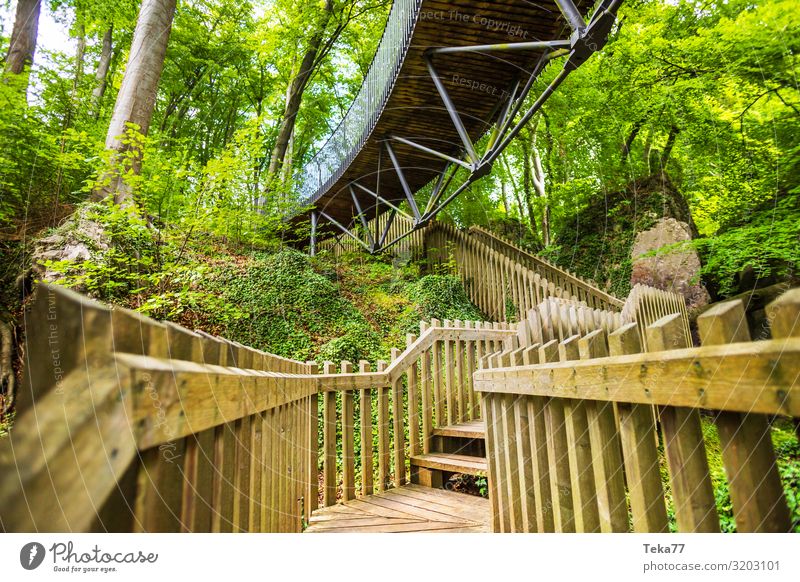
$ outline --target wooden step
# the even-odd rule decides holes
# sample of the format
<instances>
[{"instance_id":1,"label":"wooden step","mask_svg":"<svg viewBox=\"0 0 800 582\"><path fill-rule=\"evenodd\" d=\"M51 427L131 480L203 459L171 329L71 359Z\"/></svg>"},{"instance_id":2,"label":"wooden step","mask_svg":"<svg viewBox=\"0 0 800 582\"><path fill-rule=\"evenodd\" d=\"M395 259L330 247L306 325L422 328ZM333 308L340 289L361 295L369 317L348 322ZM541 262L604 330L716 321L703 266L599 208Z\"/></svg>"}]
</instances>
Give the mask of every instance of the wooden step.
<instances>
[{"instance_id":1,"label":"wooden step","mask_svg":"<svg viewBox=\"0 0 800 582\"><path fill-rule=\"evenodd\" d=\"M410 460L411 465L428 469L456 473L485 476L487 471L487 464L485 458L455 454L443 453L432 453L428 454L411 456Z\"/></svg>"},{"instance_id":2,"label":"wooden step","mask_svg":"<svg viewBox=\"0 0 800 582\"><path fill-rule=\"evenodd\" d=\"M433 435L438 436L457 437L471 439L485 439L485 426L483 420L476 420L433 429Z\"/></svg>"}]
</instances>

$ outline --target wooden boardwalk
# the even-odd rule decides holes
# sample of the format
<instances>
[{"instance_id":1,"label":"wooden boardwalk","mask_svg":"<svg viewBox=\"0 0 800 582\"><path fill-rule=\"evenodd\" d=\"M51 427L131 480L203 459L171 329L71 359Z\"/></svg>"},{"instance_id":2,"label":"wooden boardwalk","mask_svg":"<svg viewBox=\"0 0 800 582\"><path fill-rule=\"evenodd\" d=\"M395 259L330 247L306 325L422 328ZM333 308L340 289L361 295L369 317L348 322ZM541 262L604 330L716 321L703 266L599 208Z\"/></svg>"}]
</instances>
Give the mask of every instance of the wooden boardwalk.
<instances>
[{"instance_id":1,"label":"wooden boardwalk","mask_svg":"<svg viewBox=\"0 0 800 582\"><path fill-rule=\"evenodd\" d=\"M403 533L418 532L441 533L491 533L490 502L486 499L439 489L434 489L412 484L320 509L314 512L305 533L367 533L384 532Z\"/></svg>"}]
</instances>

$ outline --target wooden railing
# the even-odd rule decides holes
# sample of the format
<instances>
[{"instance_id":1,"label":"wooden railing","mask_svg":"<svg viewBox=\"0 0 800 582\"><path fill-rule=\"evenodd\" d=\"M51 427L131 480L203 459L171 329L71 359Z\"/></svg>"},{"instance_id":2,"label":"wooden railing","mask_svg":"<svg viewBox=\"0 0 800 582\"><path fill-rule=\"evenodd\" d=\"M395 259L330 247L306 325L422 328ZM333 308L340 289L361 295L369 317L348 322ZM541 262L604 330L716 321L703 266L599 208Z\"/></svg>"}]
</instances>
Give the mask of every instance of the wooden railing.
<instances>
[{"instance_id":1,"label":"wooden railing","mask_svg":"<svg viewBox=\"0 0 800 582\"><path fill-rule=\"evenodd\" d=\"M648 349L648 337L646 330L648 326L665 316L677 313L679 314L683 332L691 344L692 340L689 316L684 297L676 293L662 290L637 283L632 289L625 301L622 311L622 320L628 323L636 322L638 327L643 349Z\"/></svg>"},{"instance_id":2,"label":"wooden railing","mask_svg":"<svg viewBox=\"0 0 800 582\"><path fill-rule=\"evenodd\" d=\"M0 441L0 527L7 531L222 531L297 532L316 506L317 383L314 366L278 357L173 325L160 323L123 309L111 309L62 288L38 285L35 301L26 314L26 376L20 391L18 415L9 437Z\"/></svg>"},{"instance_id":3,"label":"wooden railing","mask_svg":"<svg viewBox=\"0 0 800 582\"><path fill-rule=\"evenodd\" d=\"M422 257L424 245L424 230L422 229L412 232L414 223L410 218L397 214L392 221L386 234L386 242L390 242L400 236L410 233L387 250L394 256L407 259L418 259ZM342 232L321 240L317 244L318 248L339 256L343 253L362 252L366 249L363 245ZM384 213L377 217L367 222L370 232L375 240L379 240L383 234L387 223L390 217L390 213ZM362 235L362 240L368 238Z\"/></svg>"},{"instance_id":4,"label":"wooden railing","mask_svg":"<svg viewBox=\"0 0 800 582\"><path fill-rule=\"evenodd\" d=\"M420 337L410 335L405 351L393 350L391 363L379 361L374 372L368 362L361 361L357 372L351 362L342 362L338 374L335 363L326 362L317 382L323 401L323 506L333 505L339 500L345 501L392 487L399 487L410 479L410 456L429 453L434 429L482 418L479 402L472 383L473 374L485 355L502 348L517 336L517 331L499 323L448 321L440 322L434 319L429 324L422 322ZM337 451L341 451L341 463L337 463Z\"/></svg>"},{"instance_id":5,"label":"wooden railing","mask_svg":"<svg viewBox=\"0 0 800 582\"><path fill-rule=\"evenodd\" d=\"M574 296L591 307L606 309L613 308L618 309L622 307L622 301L598 288L594 282L587 280L540 257L527 251L510 241L490 231L478 226L471 226L468 231L470 235L504 255L508 256L511 260L537 273L561 289L570 296Z\"/></svg>"},{"instance_id":6,"label":"wooden railing","mask_svg":"<svg viewBox=\"0 0 800 582\"><path fill-rule=\"evenodd\" d=\"M576 278L569 278L567 287L560 286L541 273L496 250L484 242L447 224L433 223L425 232L428 267L452 263L458 271L470 298L488 317L502 321L512 320L521 321L529 310L548 297L584 303L594 308L619 311L623 302L589 286Z\"/></svg>"},{"instance_id":7,"label":"wooden railing","mask_svg":"<svg viewBox=\"0 0 800 582\"><path fill-rule=\"evenodd\" d=\"M608 333L601 329L491 354L488 368L475 373L475 390L482 394L482 406L487 426L487 456L495 532L585 532L664 532L669 530L668 506L672 509L678 531L712 532L720 529L699 411L710 411L719 436L737 530L787 532L792 526L770 436L770 421L777 416L800 417L800 289L789 292L768 307L773 340L751 342L741 301L719 304L697 319L703 347L690 348L682 313L664 316L645 327L647 351L642 353L643 343L636 321ZM662 481L660 462L667 464L669 483Z\"/></svg>"}]
</instances>

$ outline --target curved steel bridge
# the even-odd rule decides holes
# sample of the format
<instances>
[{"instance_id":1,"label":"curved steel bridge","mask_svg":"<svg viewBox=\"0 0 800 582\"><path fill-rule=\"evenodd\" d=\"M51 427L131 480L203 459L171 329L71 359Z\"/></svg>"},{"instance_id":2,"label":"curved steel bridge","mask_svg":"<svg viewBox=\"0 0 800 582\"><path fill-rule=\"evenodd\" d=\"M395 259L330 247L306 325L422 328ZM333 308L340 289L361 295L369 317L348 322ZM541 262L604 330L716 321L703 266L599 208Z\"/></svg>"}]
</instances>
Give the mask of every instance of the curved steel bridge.
<instances>
[{"instance_id":1,"label":"curved steel bridge","mask_svg":"<svg viewBox=\"0 0 800 582\"><path fill-rule=\"evenodd\" d=\"M494 161L572 70L605 44L621 0L601 0L595 8L585 0L493 0L395 0L375 57L354 102L329 139L293 179L304 209L291 219L296 224L311 221L310 247L313 254L317 237L341 231L372 252L382 251L417 229L423 227L471 184L490 172ZM391 240L388 236L393 219L399 213L412 220L413 228ZM536 82L549 64L562 66L546 85ZM389 220L371 220L389 211Z\"/></svg>"}]
</instances>

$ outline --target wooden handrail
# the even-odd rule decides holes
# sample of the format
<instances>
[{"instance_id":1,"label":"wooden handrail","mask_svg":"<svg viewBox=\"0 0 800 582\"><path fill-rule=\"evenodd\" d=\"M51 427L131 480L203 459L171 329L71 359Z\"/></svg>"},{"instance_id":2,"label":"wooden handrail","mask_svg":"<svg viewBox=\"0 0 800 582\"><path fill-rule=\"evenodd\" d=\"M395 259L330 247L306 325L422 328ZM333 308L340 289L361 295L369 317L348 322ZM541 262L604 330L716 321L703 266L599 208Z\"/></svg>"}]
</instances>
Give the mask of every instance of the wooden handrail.
<instances>
[{"instance_id":1,"label":"wooden handrail","mask_svg":"<svg viewBox=\"0 0 800 582\"><path fill-rule=\"evenodd\" d=\"M487 427L487 451L495 531L623 532L631 528L638 532L667 532L672 526L683 532L720 532L716 500L721 492L713 488L700 409L715 411L706 421L716 425L737 531L788 532L792 526L770 433L770 424L776 416L800 417L800 289L792 290L766 307L773 339L751 342L742 301L719 304L697 318L702 345L691 348L683 310L663 316L645 326L642 338L640 322L631 322L609 333L600 329L496 353L489 358L488 368L475 372L475 390L481 394ZM668 468L670 493L667 497L661 466ZM667 503L672 504L674 524L670 524Z\"/></svg>"},{"instance_id":2,"label":"wooden handrail","mask_svg":"<svg viewBox=\"0 0 800 582\"><path fill-rule=\"evenodd\" d=\"M378 361L377 372L371 372L368 362L360 362L360 373L353 373L353 364L343 360L340 373L336 373L337 366L331 362L325 362L324 373L315 378L324 403L323 424L325 437L322 444L324 505L332 505L340 498L345 501L353 499L356 490L371 491L374 485L380 492L392 484L396 487L403 485L409 477L415 483L423 470L411 464L409 472L405 467L415 455L430 453L435 429L481 419L481 411L472 384L473 372L486 352L517 343L519 331L501 323L432 321L421 322L419 338L409 333L406 350L393 349L391 365ZM355 426L359 426L362 466L359 474L360 484L356 481ZM377 468L372 462L372 444L373 427L377 432ZM358 392L358 422L356 422L355 397ZM373 417L377 413L377 428L373 426Z\"/></svg>"},{"instance_id":3,"label":"wooden handrail","mask_svg":"<svg viewBox=\"0 0 800 582\"><path fill-rule=\"evenodd\" d=\"M281 358L170 324L163 324L126 310L109 308L63 288L41 284L26 315L27 361L21 408L9 437L0 441L0 523L6 531L298 531L316 505L317 388L313 365Z\"/></svg>"},{"instance_id":4,"label":"wooden handrail","mask_svg":"<svg viewBox=\"0 0 800 582\"><path fill-rule=\"evenodd\" d=\"M800 375L800 337L643 353L586 360L486 369L475 372L475 388L477 392L587 399L608 402L622 402L646 404L800 416L800 383L796 382ZM529 349L538 350L538 346Z\"/></svg>"},{"instance_id":5,"label":"wooden handrail","mask_svg":"<svg viewBox=\"0 0 800 582\"><path fill-rule=\"evenodd\" d=\"M611 306L621 308L624 302L599 288L594 284L532 253L494 233L478 226L471 226L468 233L489 238L499 245L519 254L534 265L536 270L541 270L543 275L549 279L552 278L557 285L562 285L561 281L568 281L577 287L596 297ZM547 275L553 273L553 277Z\"/></svg>"},{"instance_id":6,"label":"wooden handrail","mask_svg":"<svg viewBox=\"0 0 800 582\"><path fill-rule=\"evenodd\" d=\"M327 374L322 374L314 376L318 390L323 391L336 391L360 389L371 387L389 386L403 376L422 354L430 348L437 341L460 341L493 340L503 341L518 336L518 329L486 329L446 327L430 327L424 332L395 359L389 365L384 372Z\"/></svg>"},{"instance_id":7,"label":"wooden handrail","mask_svg":"<svg viewBox=\"0 0 800 582\"><path fill-rule=\"evenodd\" d=\"M612 295L601 290L592 282L582 278L526 250L496 234L479 226L471 226L468 232L473 235L483 236L490 239L499 245L521 255L528 261L534 265L534 270L541 270L543 275L561 287L563 281L567 281L584 290L591 295L596 297L606 304L619 308L623 307L623 301Z\"/></svg>"}]
</instances>

